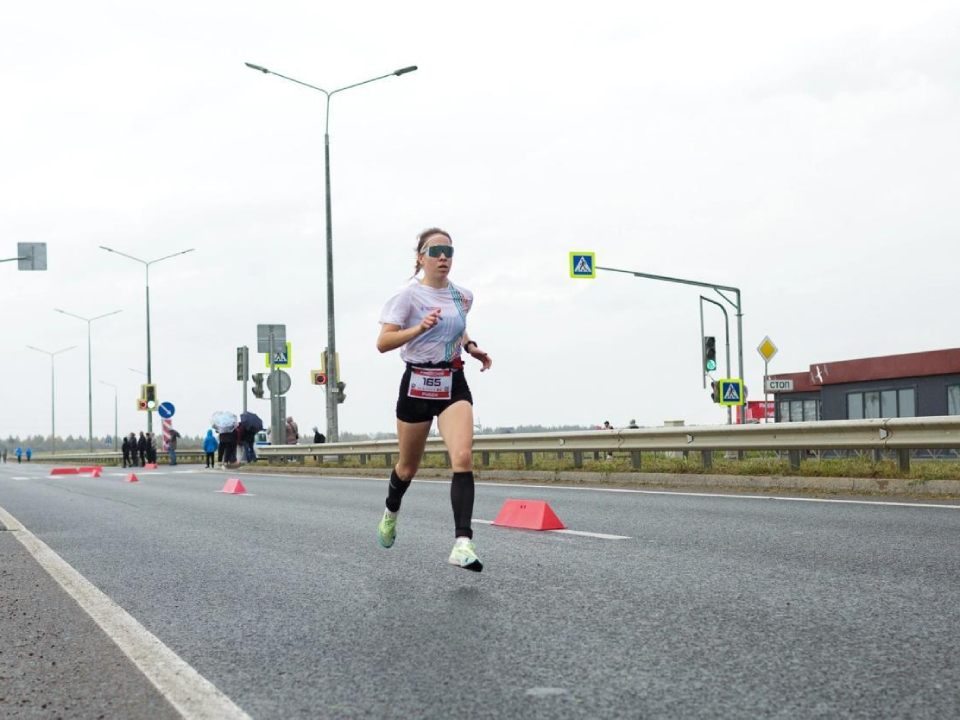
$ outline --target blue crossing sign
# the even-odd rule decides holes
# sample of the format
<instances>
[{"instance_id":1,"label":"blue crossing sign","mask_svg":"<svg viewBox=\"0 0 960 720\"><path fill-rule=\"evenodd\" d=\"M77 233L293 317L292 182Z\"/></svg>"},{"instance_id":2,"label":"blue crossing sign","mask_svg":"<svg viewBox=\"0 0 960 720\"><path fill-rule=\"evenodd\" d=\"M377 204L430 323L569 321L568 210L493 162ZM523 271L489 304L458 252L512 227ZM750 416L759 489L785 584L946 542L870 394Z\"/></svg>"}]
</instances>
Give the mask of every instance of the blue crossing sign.
<instances>
[{"instance_id":1,"label":"blue crossing sign","mask_svg":"<svg viewBox=\"0 0 960 720\"><path fill-rule=\"evenodd\" d=\"M274 350L273 365L279 368L289 368L292 364L292 348L290 342L286 342L284 347L279 347ZM267 368L271 367L270 358L269 354L267 354L265 359Z\"/></svg>"},{"instance_id":2,"label":"blue crossing sign","mask_svg":"<svg viewBox=\"0 0 960 720\"><path fill-rule=\"evenodd\" d=\"M719 404L724 406L745 405L745 393L742 379L719 379Z\"/></svg>"},{"instance_id":3,"label":"blue crossing sign","mask_svg":"<svg viewBox=\"0 0 960 720\"><path fill-rule=\"evenodd\" d=\"M172 417L175 413L175 407L172 403L168 402L164 402L159 405L158 409L158 413L161 418L168 419Z\"/></svg>"},{"instance_id":4,"label":"blue crossing sign","mask_svg":"<svg viewBox=\"0 0 960 720\"><path fill-rule=\"evenodd\" d=\"M570 261L570 278L596 278L595 253L591 252L574 251L569 253Z\"/></svg>"}]
</instances>

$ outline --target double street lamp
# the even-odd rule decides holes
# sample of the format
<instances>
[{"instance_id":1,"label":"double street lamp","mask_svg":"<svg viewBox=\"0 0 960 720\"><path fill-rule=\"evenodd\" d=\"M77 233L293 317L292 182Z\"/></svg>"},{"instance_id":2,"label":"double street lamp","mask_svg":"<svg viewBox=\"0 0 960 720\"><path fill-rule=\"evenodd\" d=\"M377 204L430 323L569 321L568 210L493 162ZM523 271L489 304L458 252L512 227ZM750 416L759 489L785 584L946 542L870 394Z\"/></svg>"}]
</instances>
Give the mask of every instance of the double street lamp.
<instances>
[{"instance_id":1,"label":"double street lamp","mask_svg":"<svg viewBox=\"0 0 960 720\"><path fill-rule=\"evenodd\" d=\"M88 329L88 429L89 451L93 453L92 414L92 371L91 326L94 321L108 317L122 312L122 310L118 310L91 318L83 317L61 309L55 309L56 312L81 320L87 323Z\"/></svg>"},{"instance_id":2,"label":"double street lamp","mask_svg":"<svg viewBox=\"0 0 960 720\"><path fill-rule=\"evenodd\" d=\"M150 265L181 255L193 252L193 248L182 251L152 260L147 261L105 246L99 246L102 250L122 256L140 263L145 266L146 276L146 326L147 348L147 383L152 384L151 342L150 325L150 303L149 280L149 269ZM148 432L152 433L153 429L152 424L152 410L148 409Z\"/></svg>"},{"instance_id":3,"label":"double street lamp","mask_svg":"<svg viewBox=\"0 0 960 720\"><path fill-rule=\"evenodd\" d=\"M26 348L48 355L51 360L51 450L54 455L56 451L55 416L55 357L59 354L73 349L77 346L73 346L52 352L41 349L27 344Z\"/></svg>"},{"instance_id":4,"label":"double street lamp","mask_svg":"<svg viewBox=\"0 0 960 720\"><path fill-rule=\"evenodd\" d=\"M417 66L408 66L390 73L329 91L272 71L251 63L244 63L249 68L287 80L323 93L326 98L325 145L326 242L327 296L327 324L328 336L325 354L328 380L326 386L327 435L329 442L337 442L339 438L338 427L338 404L341 400L341 386L337 368L336 355L334 301L331 198L329 126L330 100L334 94L382 79L405 74L417 70Z\"/></svg>"}]
</instances>

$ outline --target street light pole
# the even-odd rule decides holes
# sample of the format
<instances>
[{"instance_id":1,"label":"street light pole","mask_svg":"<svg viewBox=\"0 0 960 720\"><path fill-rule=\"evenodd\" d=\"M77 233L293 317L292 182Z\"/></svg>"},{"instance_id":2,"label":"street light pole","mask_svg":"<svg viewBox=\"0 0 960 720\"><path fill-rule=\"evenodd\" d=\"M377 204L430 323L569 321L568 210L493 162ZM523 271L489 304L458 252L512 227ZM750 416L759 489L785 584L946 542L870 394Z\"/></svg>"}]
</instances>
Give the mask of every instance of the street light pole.
<instances>
[{"instance_id":1,"label":"street light pole","mask_svg":"<svg viewBox=\"0 0 960 720\"><path fill-rule=\"evenodd\" d=\"M327 435L329 442L339 442L338 423L338 406L340 399L340 390L336 354L333 267L332 207L331 194L329 128L330 100L334 94L392 76L399 76L417 70L417 66L408 66L384 75L329 91L323 89L250 63L244 63L249 68L287 80L318 91L325 95L326 101L324 148L325 154L326 248L327 300L327 346L325 353L328 380L326 386Z\"/></svg>"},{"instance_id":2,"label":"street light pole","mask_svg":"<svg viewBox=\"0 0 960 720\"><path fill-rule=\"evenodd\" d=\"M73 346L53 352L48 351L28 345L27 348L48 355L51 359L51 453L55 455L55 444L56 440L55 427L55 357L59 354L75 348L77 346Z\"/></svg>"},{"instance_id":3,"label":"street light pole","mask_svg":"<svg viewBox=\"0 0 960 720\"><path fill-rule=\"evenodd\" d=\"M88 329L88 432L89 452L93 453L92 416L92 342L91 338L92 334L91 329L92 322L120 313L123 310L118 310L91 318L83 317L61 309L55 309L56 312L81 320L87 323Z\"/></svg>"},{"instance_id":4,"label":"street light pole","mask_svg":"<svg viewBox=\"0 0 960 720\"><path fill-rule=\"evenodd\" d=\"M149 281L149 269L150 265L181 255L193 252L193 248L182 251L152 260L147 261L105 246L98 246L104 250L122 256L140 263L145 266L146 276L146 322L147 344L147 384L152 384L152 378L151 341L150 324L150 304ZM152 433L153 429L152 424L152 410L148 409L148 432Z\"/></svg>"},{"instance_id":5,"label":"street light pole","mask_svg":"<svg viewBox=\"0 0 960 720\"><path fill-rule=\"evenodd\" d=\"M99 381L100 383L113 388L115 392L115 417L114 440L114 452L118 451L118 386L104 381Z\"/></svg>"}]
</instances>

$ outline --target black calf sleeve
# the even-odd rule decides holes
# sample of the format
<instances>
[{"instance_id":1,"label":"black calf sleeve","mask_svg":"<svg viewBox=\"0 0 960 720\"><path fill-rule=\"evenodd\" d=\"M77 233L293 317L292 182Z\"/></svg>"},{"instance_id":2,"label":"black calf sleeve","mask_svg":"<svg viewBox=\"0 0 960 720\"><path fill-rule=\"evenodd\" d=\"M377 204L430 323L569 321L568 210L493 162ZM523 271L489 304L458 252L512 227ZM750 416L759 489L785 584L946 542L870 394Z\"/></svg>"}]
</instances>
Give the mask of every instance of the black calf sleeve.
<instances>
[{"instance_id":1,"label":"black calf sleeve","mask_svg":"<svg viewBox=\"0 0 960 720\"><path fill-rule=\"evenodd\" d=\"M454 517L456 537L463 537L472 538L472 531L471 527L475 493L473 472L454 472L451 487L451 500Z\"/></svg>"},{"instance_id":2,"label":"black calf sleeve","mask_svg":"<svg viewBox=\"0 0 960 720\"><path fill-rule=\"evenodd\" d=\"M401 480L394 469L391 474L388 487L388 492L386 502L386 508L392 512L398 512L401 504L402 498L404 494L410 486L412 479L405 481Z\"/></svg>"}]
</instances>

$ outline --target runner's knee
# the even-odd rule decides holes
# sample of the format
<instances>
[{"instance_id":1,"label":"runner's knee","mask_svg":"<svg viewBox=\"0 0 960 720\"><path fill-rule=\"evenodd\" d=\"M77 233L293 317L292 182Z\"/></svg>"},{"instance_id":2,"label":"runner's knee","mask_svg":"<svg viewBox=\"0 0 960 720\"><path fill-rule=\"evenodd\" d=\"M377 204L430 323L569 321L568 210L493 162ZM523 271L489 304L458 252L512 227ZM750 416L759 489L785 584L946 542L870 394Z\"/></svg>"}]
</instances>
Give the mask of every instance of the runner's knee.
<instances>
[{"instance_id":1,"label":"runner's knee","mask_svg":"<svg viewBox=\"0 0 960 720\"><path fill-rule=\"evenodd\" d=\"M451 452L451 464L454 471L463 472L472 470L472 451L467 449Z\"/></svg>"},{"instance_id":2,"label":"runner's knee","mask_svg":"<svg viewBox=\"0 0 960 720\"><path fill-rule=\"evenodd\" d=\"M395 468L397 474L402 480L407 481L411 480L416 474L419 468L419 463L415 462L400 461Z\"/></svg>"}]
</instances>

